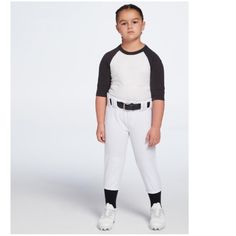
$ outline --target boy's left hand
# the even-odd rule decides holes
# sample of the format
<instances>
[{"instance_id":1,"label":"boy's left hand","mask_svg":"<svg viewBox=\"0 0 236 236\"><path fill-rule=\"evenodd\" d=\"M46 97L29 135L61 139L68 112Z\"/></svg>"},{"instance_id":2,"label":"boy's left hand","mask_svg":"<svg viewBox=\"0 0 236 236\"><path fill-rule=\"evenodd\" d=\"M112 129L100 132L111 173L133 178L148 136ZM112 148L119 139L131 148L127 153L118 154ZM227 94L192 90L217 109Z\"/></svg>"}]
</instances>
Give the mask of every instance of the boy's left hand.
<instances>
[{"instance_id":1,"label":"boy's left hand","mask_svg":"<svg viewBox=\"0 0 236 236\"><path fill-rule=\"evenodd\" d=\"M148 145L149 147L153 147L154 146L160 142L160 138L161 134L160 129L161 128L151 127L148 132L146 136L146 142L148 142Z\"/></svg>"}]
</instances>

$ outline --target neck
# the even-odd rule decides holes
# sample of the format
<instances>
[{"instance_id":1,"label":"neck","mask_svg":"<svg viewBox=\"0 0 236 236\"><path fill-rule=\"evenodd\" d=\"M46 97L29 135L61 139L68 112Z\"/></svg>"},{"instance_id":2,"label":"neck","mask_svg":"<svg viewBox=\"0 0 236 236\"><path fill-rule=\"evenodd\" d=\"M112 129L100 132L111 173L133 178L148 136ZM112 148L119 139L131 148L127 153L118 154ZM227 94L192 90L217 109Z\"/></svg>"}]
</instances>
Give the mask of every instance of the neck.
<instances>
[{"instance_id":1,"label":"neck","mask_svg":"<svg viewBox=\"0 0 236 236\"><path fill-rule=\"evenodd\" d=\"M144 47L145 44L143 43L138 39L139 40L131 41L127 41L129 42L122 40L122 44L121 45L123 48L129 50L127 51L131 50L129 51L135 50L133 51L141 49L143 47Z\"/></svg>"}]
</instances>

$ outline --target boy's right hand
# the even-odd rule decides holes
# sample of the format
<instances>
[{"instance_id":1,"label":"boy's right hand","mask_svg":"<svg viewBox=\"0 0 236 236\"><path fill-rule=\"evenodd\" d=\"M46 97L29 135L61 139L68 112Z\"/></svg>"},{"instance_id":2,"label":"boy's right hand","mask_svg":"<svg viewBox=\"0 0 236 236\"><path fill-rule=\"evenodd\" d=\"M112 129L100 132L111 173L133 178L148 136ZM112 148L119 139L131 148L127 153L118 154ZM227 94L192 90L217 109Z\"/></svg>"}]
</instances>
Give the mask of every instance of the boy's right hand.
<instances>
[{"instance_id":1,"label":"boy's right hand","mask_svg":"<svg viewBox=\"0 0 236 236\"><path fill-rule=\"evenodd\" d=\"M105 126L103 125L99 125L98 124L96 133L97 139L98 141L104 143L105 143Z\"/></svg>"}]
</instances>

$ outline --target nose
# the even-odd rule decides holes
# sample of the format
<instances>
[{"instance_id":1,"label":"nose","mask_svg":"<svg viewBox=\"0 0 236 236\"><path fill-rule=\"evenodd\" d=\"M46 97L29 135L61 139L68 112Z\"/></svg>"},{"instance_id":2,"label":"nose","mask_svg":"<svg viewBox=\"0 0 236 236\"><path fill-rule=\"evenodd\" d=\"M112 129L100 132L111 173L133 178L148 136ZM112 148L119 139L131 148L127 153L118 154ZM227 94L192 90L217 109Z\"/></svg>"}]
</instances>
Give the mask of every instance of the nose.
<instances>
[{"instance_id":1,"label":"nose","mask_svg":"<svg viewBox=\"0 0 236 236\"><path fill-rule=\"evenodd\" d=\"M132 28L132 23L128 23L128 29Z\"/></svg>"}]
</instances>

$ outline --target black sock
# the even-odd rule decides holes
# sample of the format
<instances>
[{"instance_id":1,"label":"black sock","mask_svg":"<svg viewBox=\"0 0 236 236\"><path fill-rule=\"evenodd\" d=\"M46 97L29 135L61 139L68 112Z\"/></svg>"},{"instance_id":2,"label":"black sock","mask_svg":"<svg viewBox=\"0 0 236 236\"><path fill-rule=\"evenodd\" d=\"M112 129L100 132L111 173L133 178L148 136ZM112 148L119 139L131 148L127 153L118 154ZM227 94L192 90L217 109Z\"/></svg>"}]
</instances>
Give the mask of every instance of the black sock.
<instances>
[{"instance_id":1,"label":"black sock","mask_svg":"<svg viewBox=\"0 0 236 236\"><path fill-rule=\"evenodd\" d=\"M148 193L150 200L151 208L154 203L158 203L158 201L161 205L161 190L160 192L152 194L150 193Z\"/></svg>"},{"instance_id":2,"label":"black sock","mask_svg":"<svg viewBox=\"0 0 236 236\"><path fill-rule=\"evenodd\" d=\"M116 207L116 201L118 190L112 190L104 189L105 196L105 200L107 204L108 203L112 204L115 209Z\"/></svg>"}]
</instances>

